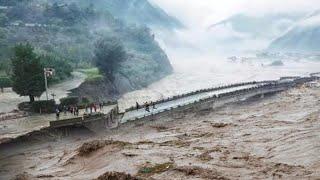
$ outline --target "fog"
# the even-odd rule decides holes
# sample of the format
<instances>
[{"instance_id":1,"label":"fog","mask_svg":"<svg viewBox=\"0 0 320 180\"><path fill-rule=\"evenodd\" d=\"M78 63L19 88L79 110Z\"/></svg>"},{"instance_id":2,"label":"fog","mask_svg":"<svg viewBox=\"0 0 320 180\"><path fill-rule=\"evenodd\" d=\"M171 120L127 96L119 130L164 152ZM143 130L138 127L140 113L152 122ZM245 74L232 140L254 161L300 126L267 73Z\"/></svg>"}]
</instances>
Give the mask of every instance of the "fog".
<instances>
[{"instance_id":1,"label":"fog","mask_svg":"<svg viewBox=\"0 0 320 180\"><path fill-rule=\"evenodd\" d=\"M122 108L128 107L137 101L141 103L147 101L159 99L187 92L194 90L238 82L261 80L274 80L284 76L306 76L310 73L319 71L320 67L320 61L311 61L303 57L296 58L283 56L274 58L258 58L256 54L267 49L271 42L298 24L312 12L320 8L318 3L314 0L307 1L297 0L284 1L268 0L255 1L243 0L237 1L227 0L223 1L197 0L152 0L151 2L162 8L169 14L177 18L184 24L186 28L173 31L166 31L162 29L153 29L156 35L158 42L168 55L174 70L173 74L141 90L132 92L127 94L119 101ZM236 14L244 14L246 18L244 22L237 19L231 23L209 27ZM253 22L256 23L252 27L244 28L246 30L240 31L234 27L236 23L240 23L240 27L245 26ZM274 61L280 61L284 64L280 66L270 66ZM238 59L234 62L227 58L231 56L237 56ZM265 21L263 25L259 24L260 21Z\"/></svg>"},{"instance_id":2,"label":"fog","mask_svg":"<svg viewBox=\"0 0 320 180\"><path fill-rule=\"evenodd\" d=\"M216 0L152 0L150 1L162 8L170 14L176 17L184 23L190 28L201 28L206 27L211 24L217 22L237 13L245 13L256 16L259 16L272 13L286 13L307 12L311 12L319 9L320 5L319 1L315 0L257 0L236 0L238 1L230 0L226 0L222 1Z\"/></svg>"},{"instance_id":3,"label":"fog","mask_svg":"<svg viewBox=\"0 0 320 180\"><path fill-rule=\"evenodd\" d=\"M163 9L169 14L180 20L187 28L176 32L176 39L172 40L172 35L168 36L172 42L168 42L167 45L179 45L183 44L183 47L191 47L197 50L215 51L219 52L221 51L231 53L264 49L269 45L271 41L275 39L297 24L311 13L320 9L320 3L316 0L284 0L280 1L276 0L261 0L257 1L249 0L237 0L239 1L229 0L220 1L214 0L149 0L153 3ZM251 33L240 31L233 26L235 25L226 23L224 26L218 26L214 28L209 28L213 25L238 14L245 15L258 21L264 21L258 18L274 18L271 24L268 23L264 26L252 27L252 31L265 33L265 37L255 36L253 38ZM241 44L231 44L235 41L241 39ZM273 27L272 32L266 30L267 26ZM242 22L242 26L245 26L251 22ZM160 39L166 40L167 34ZM220 46L228 46L222 48ZM294 18L289 16L295 16Z\"/></svg>"}]
</instances>

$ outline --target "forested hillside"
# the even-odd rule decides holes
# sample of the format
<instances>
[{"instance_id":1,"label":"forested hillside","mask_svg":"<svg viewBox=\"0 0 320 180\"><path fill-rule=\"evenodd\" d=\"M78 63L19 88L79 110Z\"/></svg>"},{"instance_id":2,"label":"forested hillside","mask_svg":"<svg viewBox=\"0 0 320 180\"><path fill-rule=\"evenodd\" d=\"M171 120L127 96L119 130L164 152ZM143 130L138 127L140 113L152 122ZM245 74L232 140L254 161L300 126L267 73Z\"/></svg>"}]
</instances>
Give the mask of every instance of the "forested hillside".
<instances>
[{"instance_id":1,"label":"forested hillside","mask_svg":"<svg viewBox=\"0 0 320 180\"><path fill-rule=\"evenodd\" d=\"M153 4L152 4L147 0L93 0L95 1L89 0L82 0L82 5L85 6L94 2L95 8L102 11L107 10L115 17L127 22L128 23L133 24L146 25L150 27L164 28L169 29L181 28L184 26L178 20L173 17L168 15L165 11ZM74 3L79 0L73 0Z\"/></svg>"},{"instance_id":2,"label":"forested hillside","mask_svg":"<svg viewBox=\"0 0 320 180\"><path fill-rule=\"evenodd\" d=\"M122 45L125 52L124 59L115 68L113 72L113 78L106 76L104 80L100 80L112 84L115 91L126 89L125 91L142 87L169 74L172 70L171 66L166 55L154 39L154 36L149 28L141 23L145 19L139 19L138 16L134 16L133 5L141 5L140 1L135 2L139 4L132 4L133 1L117 0L78 1L32 0L0 0L0 73L10 75L10 58L12 55L12 48L19 43L29 43L35 47L35 52L42 57L42 63L57 69L59 72L57 81L67 78L69 76L72 69L81 68L89 68L95 66L95 53L99 47L97 43L100 39L104 39L108 38L115 39ZM178 21L165 14L162 10L152 6L147 1L143 4L149 6L147 12L156 14L154 23L168 23L178 27ZM114 18L120 14L126 14L134 19L127 19L125 16ZM150 25L153 17L147 17L152 18L146 21L145 25ZM120 12L116 13L117 8Z\"/></svg>"}]
</instances>

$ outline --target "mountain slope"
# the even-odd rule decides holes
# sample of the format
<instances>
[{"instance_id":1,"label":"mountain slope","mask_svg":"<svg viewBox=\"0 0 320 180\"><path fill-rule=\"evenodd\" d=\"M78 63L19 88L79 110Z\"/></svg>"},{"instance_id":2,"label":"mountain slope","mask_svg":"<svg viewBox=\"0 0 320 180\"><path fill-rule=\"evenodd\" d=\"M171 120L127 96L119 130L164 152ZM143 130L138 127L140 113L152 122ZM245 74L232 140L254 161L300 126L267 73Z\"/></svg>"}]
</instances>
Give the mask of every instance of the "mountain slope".
<instances>
[{"instance_id":1,"label":"mountain slope","mask_svg":"<svg viewBox=\"0 0 320 180\"><path fill-rule=\"evenodd\" d=\"M289 31L288 32L271 43L268 49L271 51L297 52L306 53L319 52L320 50L320 15L319 11L314 13L313 13L305 19L299 23Z\"/></svg>"},{"instance_id":2,"label":"mountain slope","mask_svg":"<svg viewBox=\"0 0 320 180\"><path fill-rule=\"evenodd\" d=\"M103 10L108 10L113 16L129 23L141 25L145 25L150 27L154 27L152 26L168 29L182 28L183 27L182 23L175 18L169 15L163 10L155 5L156 4L152 4L147 0L95 0L94 3L90 0L85 0L81 3L85 5L92 4L96 9Z\"/></svg>"},{"instance_id":3,"label":"mountain slope","mask_svg":"<svg viewBox=\"0 0 320 180\"><path fill-rule=\"evenodd\" d=\"M115 18L108 10L96 8L90 4L86 5L79 1L70 2L50 0L46 1L38 0L14 0L9 2L5 1L0 1L0 6L5 7L0 10L0 49L2 53L0 55L0 62L9 59L11 55L11 49L15 44L20 43L28 42L35 46L37 53L42 54L49 54L72 64L74 68L91 66L95 48L95 42L104 37L112 37L120 40L123 45L128 56L123 60L118 68L114 71L115 81L106 80L96 84L99 85L105 82L104 86L112 87L112 92L102 92L108 94L119 94L146 86L151 83L173 72L167 56L155 40L154 36L149 28L142 25L133 25L123 20Z\"/></svg>"}]
</instances>

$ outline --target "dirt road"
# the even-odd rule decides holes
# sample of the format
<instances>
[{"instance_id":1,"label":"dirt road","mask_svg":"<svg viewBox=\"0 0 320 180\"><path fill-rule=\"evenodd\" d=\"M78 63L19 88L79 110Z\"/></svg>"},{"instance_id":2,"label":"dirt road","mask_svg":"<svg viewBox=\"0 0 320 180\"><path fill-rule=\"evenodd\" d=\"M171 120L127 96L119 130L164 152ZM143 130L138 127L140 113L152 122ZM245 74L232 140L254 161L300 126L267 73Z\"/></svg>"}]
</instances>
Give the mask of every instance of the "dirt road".
<instances>
[{"instance_id":1,"label":"dirt road","mask_svg":"<svg viewBox=\"0 0 320 180\"><path fill-rule=\"evenodd\" d=\"M304 86L280 94L253 101L229 105L213 111L183 113L151 122L135 122L99 135L93 134L84 129L62 129L32 136L10 144L0 146L0 179L9 179L16 176L44 179L91 179L96 178L104 174L104 178L111 177L126 177L130 179L258 179L320 179L320 88L312 88ZM132 174L110 173L114 171Z\"/></svg>"},{"instance_id":2,"label":"dirt road","mask_svg":"<svg viewBox=\"0 0 320 180\"><path fill-rule=\"evenodd\" d=\"M49 87L49 89L48 93L50 97L48 98L52 98L50 94L54 93L56 95L55 99L59 99L67 96L69 92L69 91L77 87L82 83L83 83L86 77L85 75L79 72L73 72L72 74L72 78L69 79L65 81L54 85ZM9 112L15 109L17 109L17 105L22 102L29 101L29 97L21 97L10 89L6 89L4 93L0 93L0 113L4 113ZM44 92L40 98L41 100L45 100L46 96Z\"/></svg>"}]
</instances>

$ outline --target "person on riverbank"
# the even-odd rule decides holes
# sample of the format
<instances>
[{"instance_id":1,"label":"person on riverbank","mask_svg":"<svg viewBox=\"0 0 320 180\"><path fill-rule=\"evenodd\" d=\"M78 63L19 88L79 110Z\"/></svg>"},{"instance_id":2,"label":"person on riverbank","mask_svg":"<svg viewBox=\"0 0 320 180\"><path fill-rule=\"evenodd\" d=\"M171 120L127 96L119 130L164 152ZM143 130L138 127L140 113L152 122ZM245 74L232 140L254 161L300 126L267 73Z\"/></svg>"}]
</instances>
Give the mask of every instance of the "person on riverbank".
<instances>
[{"instance_id":1,"label":"person on riverbank","mask_svg":"<svg viewBox=\"0 0 320 180\"><path fill-rule=\"evenodd\" d=\"M104 105L103 102L100 102L99 105L100 111L102 111Z\"/></svg>"},{"instance_id":2,"label":"person on riverbank","mask_svg":"<svg viewBox=\"0 0 320 180\"><path fill-rule=\"evenodd\" d=\"M73 106L70 106L69 109L70 113L73 114L74 114L74 110Z\"/></svg>"},{"instance_id":3,"label":"person on riverbank","mask_svg":"<svg viewBox=\"0 0 320 180\"><path fill-rule=\"evenodd\" d=\"M85 108L85 113L88 113L89 109L88 110L88 105L86 103Z\"/></svg>"},{"instance_id":4,"label":"person on riverbank","mask_svg":"<svg viewBox=\"0 0 320 180\"><path fill-rule=\"evenodd\" d=\"M96 104L93 104L94 111L97 112L97 108Z\"/></svg>"},{"instance_id":5,"label":"person on riverbank","mask_svg":"<svg viewBox=\"0 0 320 180\"><path fill-rule=\"evenodd\" d=\"M60 111L57 107L56 109L56 119L59 120L60 116Z\"/></svg>"},{"instance_id":6,"label":"person on riverbank","mask_svg":"<svg viewBox=\"0 0 320 180\"><path fill-rule=\"evenodd\" d=\"M75 115L78 116L79 116L79 109L76 105L75 110Z\"/></svg>"},{"instance_id":7,"label":"person on riverbank","mask_svg":"<svg viewBox=\"0 0 320 180\"><path fill-rule=\"evenodd\" d=\"M68 114L67 113L67 109L68 110L66 105L64 105L63 108L64 115Z\"/></svg>"},{"instance_id":8,"label":"person on riverbank","mask_svg":"<svg viewBox=\"0 0 320 180\"><path fill-rule=\"evenodd\" d=\"M77 106L73 106L73 115L76 116L77 114Z\"/></svg>"},{"instance_id":9,"label":"person on riverbank","mask_svg":"<svg viewBox=\"0 0 320 180\"><path fill-rule=\"evenodd\" d=\"M93 110L93 105L94 107L93 102L90 106L90 114L92 114Z\"/></svg>"}]
</instances>

